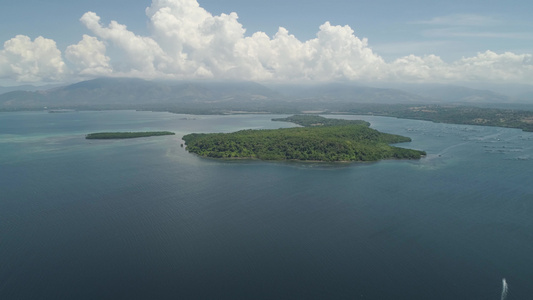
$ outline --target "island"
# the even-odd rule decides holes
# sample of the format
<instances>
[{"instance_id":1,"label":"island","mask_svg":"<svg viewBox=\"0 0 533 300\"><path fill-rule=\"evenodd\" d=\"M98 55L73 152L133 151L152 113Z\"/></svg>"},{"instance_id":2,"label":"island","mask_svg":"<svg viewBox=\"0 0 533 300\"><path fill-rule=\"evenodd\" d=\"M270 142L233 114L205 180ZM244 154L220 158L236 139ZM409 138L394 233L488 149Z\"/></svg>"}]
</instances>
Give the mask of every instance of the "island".
<instances>
[{"instance_id":1,"label":"island","mask_svg":"<svg viewBox=\"0 0 533 300\"><path fill-rule=\"evenodd\" d=\"M410 142L411 138L380 132L370 128L368 122L324 118L319 116L303 115L298 115L290 117L272 120L292 122L304 127L256 130L243 130L231 133L194 133L183 136L186 146L186 150L203 157L231 159L291 160L306 161L341 162L366 161L376 161L384 159L419 159L427 153L423 151L402 148L389 145L395 143Z\"/></svg>"},{"instance_id":2,"label":"island","mask_svg":"<svg viewBox=\"0 0 533 300\"><path fill-rule=\"evenodd\" d=\"M118 139L135 138L155 136L171 135L175 135L175 133L167 131L151 131L147 132L109 132L91 133L86 135L85 139Z\"/></svg>"}]
</instances>

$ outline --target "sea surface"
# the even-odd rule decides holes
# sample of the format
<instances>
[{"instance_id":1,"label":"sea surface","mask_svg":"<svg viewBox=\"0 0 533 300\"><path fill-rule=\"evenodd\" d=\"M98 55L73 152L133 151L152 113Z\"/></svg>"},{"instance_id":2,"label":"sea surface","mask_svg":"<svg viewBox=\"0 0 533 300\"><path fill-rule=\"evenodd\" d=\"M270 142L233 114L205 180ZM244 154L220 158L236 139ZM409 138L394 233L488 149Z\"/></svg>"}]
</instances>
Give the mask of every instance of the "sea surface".
<instances>
[{"instance_id":1,"label":"sea surface","mask_svg":"<svg viewBox=\"0 0 533 300\"><path fill-rule=\"evenodd\" d=\"M205 159L189 153L181 146L183 134L195 132L230 132L243 129L264 129L296 126L290 123L271 121L276 115L197 116L155 112L116 111L58 113L36 112L0 113L0 299L411 299L533 299L533 134L514 129L446 124L381 117L357 116L334 116L339 118L368 120L377 130L412 137L412 142L397 146L424 150L429 154L421 160L390 160L372 163L311 163ZM85 140L85 134L104 131L144 131L169 129L177 135L123 140ZM502 295L504 277L508 294Z\"/></svg>"}]
</instances>

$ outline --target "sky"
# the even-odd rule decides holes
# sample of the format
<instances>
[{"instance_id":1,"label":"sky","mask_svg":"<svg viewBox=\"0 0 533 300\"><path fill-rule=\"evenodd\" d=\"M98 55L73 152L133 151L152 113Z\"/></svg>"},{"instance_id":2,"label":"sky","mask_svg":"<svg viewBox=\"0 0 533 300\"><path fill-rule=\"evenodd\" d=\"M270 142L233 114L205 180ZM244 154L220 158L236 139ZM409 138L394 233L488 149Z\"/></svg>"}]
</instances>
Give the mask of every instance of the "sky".
<instances>
[{"instance_id":1,"label":"sky","mask_svg":"<svg viewBox=\"0 0 533 300\"><path fill-rule=\"evenodd\" d=\"M345 0L315 1L291 0L75 0L19 0L3 2L0 13L0 85L40 84L72 82L106 76L154 79L220 79L251 80L261 82L325 82L332 81L355 82L503 83L533 84L533 5L532 1L456 0L441 1L397 0L351 1Z\"/></svg>"}]
</instances>

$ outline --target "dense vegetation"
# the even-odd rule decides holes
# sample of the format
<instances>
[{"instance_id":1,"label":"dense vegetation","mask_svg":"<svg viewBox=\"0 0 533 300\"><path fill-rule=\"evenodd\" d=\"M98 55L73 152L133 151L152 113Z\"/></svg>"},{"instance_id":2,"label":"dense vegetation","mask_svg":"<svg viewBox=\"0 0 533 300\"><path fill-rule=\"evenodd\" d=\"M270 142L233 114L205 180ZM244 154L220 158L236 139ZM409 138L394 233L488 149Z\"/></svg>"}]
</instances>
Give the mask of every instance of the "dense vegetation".
<instances>
[{"instance_id":1,"label":"dense vegetation","mask_svg":"<svg viewBox=\"0 0 533 300\"><path fill-rule=\"evenodd\" d=\"M397 113L396 116L404 118L427 120L437 122L459 124L478 125L517 128L527 131L533 131L533 113L528 111L492 108L483 108L463 106L416 106L411 107L407 110Z\"/></svg>"},{"instance_id":2,"label":"dense vegetation","mask_svg":"<svg viewBox=\"0 0 533 300\"><path fill-rule=\"evenodd\" d=\"M295 115L285 118L281 118L271 119L274 121L280 121L291 122L305 127L322 126L329 126L350 125L361 125L370 126L370 123L360 120L347 120L330 118L326 118L316 115Z\"/></svg>"},{"instance_id":3,"label":"dense vegetation","mask_svg":"<svg viewBox=\"0 0 533 300\"><path fill-rule=\"evenodd\" d=\"M363 104L359 106L346 106L344 111L348 113L397 117L399 118L424 120L443 123L491 126L513 128L518 128L526 131L533 132L533 111L521 109L484 108L478 107L459 105L378 105Z\"/></svg>"},{"instance_id":4,"label":"dense vegetation","mask_svg":"<svg viewBox=\"0 0 533 300\"><path fill-rule=\"evenodd\" d=\"M426 152L395 147L388 145L392 143L409 142L410 138L385 133L369 128L366 122L351 123L352 121L341 120L339 125L326 125L268 130L244 130L232 133L194 134L185 135L183 139L187 146L188 151L205 157L220 158L243 158L271 160L345 161L376 161L382 159L419 159ZM303 117L295 117L305 123L315 124L328 123L328 119L316 116L309 116Z\"/></svg>"},{"instance_id":5,"label":"dense vegetation","mask_svg":"<svg viewBox=\"0 0 533 300\"><path fill-rule=\"evenodd\" d=\"M91 133L86 135L86 139L119 139L132 138L147 137L154 136L171 135L175 135L175 133L167 131L152 131L150 132L111 132Z\"/></svg>"}]
</instances>

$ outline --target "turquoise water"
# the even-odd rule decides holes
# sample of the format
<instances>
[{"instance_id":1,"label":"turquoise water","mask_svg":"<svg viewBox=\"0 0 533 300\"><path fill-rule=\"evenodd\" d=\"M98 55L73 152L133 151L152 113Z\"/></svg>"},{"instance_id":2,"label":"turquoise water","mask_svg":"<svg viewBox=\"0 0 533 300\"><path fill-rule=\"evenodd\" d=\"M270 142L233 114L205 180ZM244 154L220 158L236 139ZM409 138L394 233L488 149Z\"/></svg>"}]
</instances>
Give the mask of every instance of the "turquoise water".
<instances>
[{"instance_id":1,"label":"turquoise water","mask_svg":"<svg viewBox=\"0 0 533 300\"><path fill-rule=\"evenodd\" d=\"M502 279L506 278L509 299L531 299L533 295L533 191L533 134L511 129L443 124L378 117L336 116L340 118L365 119L380 131L410 136L414 141L400 145L426 151L429 156L419 161L385 161L374 163L334 164L243 161L222 161L197 158L180 147L182 135L192 132L228 132L248 128L254 129L288 127L293 124L270 121L275 115L199 116L127 111L52 113L42 112L0 113L0 298L5 299L365 299L499 299L502 292ZM142 131L171 130L177 135L126 140L84 140L84 134L101 131Z\"/></svg>"}]
</instances>

